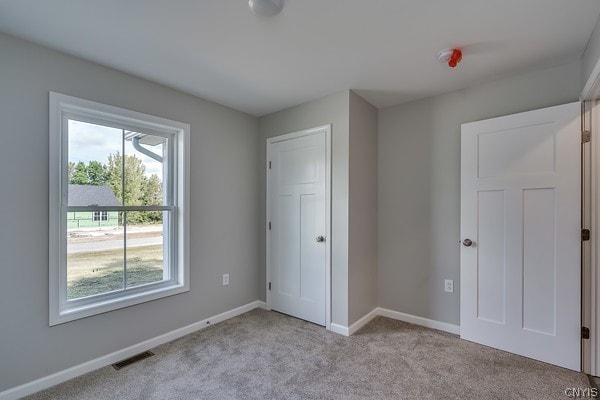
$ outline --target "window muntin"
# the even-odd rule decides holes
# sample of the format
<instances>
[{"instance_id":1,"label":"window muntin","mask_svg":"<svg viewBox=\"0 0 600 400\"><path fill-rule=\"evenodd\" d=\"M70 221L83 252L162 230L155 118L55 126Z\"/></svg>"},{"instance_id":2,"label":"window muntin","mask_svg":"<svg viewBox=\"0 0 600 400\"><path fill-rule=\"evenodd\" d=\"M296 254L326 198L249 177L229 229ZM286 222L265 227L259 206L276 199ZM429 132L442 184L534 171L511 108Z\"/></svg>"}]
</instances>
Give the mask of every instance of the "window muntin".
<instances>
[{"instance_id":1,"label":"window muntin","mask_svg":"<svg viewBox=\"0 0 600 400\"><path fill-rule=\"evenodd\" d=\"M104 221L108 221L108 212L106 211L94 211L92 217L92 221L97 222Z\"/></svg>"},{"instance_id":2,"label":"window muntin","mask_svg":"<svg viewBox=\"0 0 600 400\"><path fill-rule=\"evenodd\" d=\"M187 183L189 126L179 123L58 94L50 93L51 125L50 183L51 211L59 216L51 214L50 325L189 290L187 202ZM55 240L57 231L63 231L60 235Z\"/></svg>"}]
</instances>

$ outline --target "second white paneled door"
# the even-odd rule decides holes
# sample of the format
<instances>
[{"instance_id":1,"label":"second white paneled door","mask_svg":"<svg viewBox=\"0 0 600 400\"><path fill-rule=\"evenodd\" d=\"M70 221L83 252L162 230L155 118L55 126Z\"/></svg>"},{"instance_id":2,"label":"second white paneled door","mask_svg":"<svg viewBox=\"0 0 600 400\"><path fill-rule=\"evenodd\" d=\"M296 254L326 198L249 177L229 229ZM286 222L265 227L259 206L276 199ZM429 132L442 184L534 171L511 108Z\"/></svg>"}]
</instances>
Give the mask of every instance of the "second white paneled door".
<instances>
[{"instance_id":1,"label":"second white paneled door","mask_svg":"<svg viewBox=\"0 0 600 400\"><path fill-rule=\"evenodd\" d=\"M321 325L327 325L327 297L329 258L329 158L328 154L330 129L328 126L268 139L268 223L270 227L267 234L268 254L268 299L272 309Z\"/></svg>"},{"instance_id":2,"label":"second white paneled door","mask_svg":"<svg viewBox=\"0 0 600 400\"><path fill-rule=\"evenodd\" d=\"M580 243L581 238L580 173L580 104L574 103L462 125L461 145L461 233L463 241L461 255L461 338L575 370L580 370Z\"/></svg>"}]
</instances>

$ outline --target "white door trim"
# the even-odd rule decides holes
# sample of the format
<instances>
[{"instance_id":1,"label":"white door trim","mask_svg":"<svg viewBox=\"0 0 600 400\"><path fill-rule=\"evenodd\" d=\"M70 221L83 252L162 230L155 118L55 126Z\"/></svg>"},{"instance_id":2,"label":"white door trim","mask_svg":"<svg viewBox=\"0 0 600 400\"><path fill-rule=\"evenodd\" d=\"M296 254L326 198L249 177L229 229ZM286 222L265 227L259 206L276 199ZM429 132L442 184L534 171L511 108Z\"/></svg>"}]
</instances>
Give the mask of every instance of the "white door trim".
<instances>
[{"instance_id":1,"label":"white door trim","mask_svg":"<svg viewBox=\"0 0 600 400\"><path fill-rule=\"evenodd\" d=\"M325 301L326 311L325 313L326 329L331 331L331 245L333 238L331 234L331 129L331 125L325 125L317 127L303 130L268 138L266 145L266 218L265 225L266 247L266 300L267 308L271 310L271 293L268 286L271 278L270 252L271 248L269 229L270 213L271 208L270 199L270 194L269 164L271 157L271 146L276 143L314 134L323 131L326 137L326 187L325 191L326 205L326 239L325 243L326 249L326 294Z\"/></svg>"},{"instance_id":2,"label":"white door trim","mask_svg":"<svg viewBox=\"0 0 600 400\"><path fill-rule=\"evenodd\" d=\"M584 362L584 367L589 366L589 372L586 367L583 371L595 376L600 376L600 361L598 345L600 342L600 332L598 332L599 313L600 299L598 295L598 290L600 287L600 276L599 271L600 263L599 259L600 253L600 238L596 233L600 227L600 175L599 171L600 165L598 158L600 155L600 145L596 137L591 142L591 162L583 168L589 168L589 182L591 183L589 193L590 201L589 203L591 240L590 241L590 271L588 277L590 281L588 286L590 295L583 298L583 307L589 310L590 332L589 346L586 346L588 351L584 351L582 355L584 359L589 358L589 362ZM600 105L596 101L592 101L591 112L591 123L587 128L591 129L594 136L600 131Z\"/></svg>"},{"instance_id":3,"label":"white door trim","mask_svg":"<svg viewBox=\"0 0 600 400\"><path fill-rule=\"evenodd\" d=\"M600 231L600 159L600 144L597 136L600 131L600 60L598 60L585 85L580 95L580 101L591 103L585 105L582 125L582 129L588 129L592 131L591 149L586 149L586 154L590 154L590 160L583 165L583 173L588 177L585 183L590 184L588 188L584 188L584 194L589 203L584 210L589 216L591 239L587 248L585 242L582 247L584 251L582 262L590 264L584 266L589 268L589 272L582 277L590 282L582 281L582 288L586 288L590 291L582 298L582 309L588 312L582 316L582 322L589 322L590 334L589 343L582 342L582 361L583 371L595 376L600 376L600 334L599 330L600 320L600 236L595 233Z\"/></svg>"}]
</instances>

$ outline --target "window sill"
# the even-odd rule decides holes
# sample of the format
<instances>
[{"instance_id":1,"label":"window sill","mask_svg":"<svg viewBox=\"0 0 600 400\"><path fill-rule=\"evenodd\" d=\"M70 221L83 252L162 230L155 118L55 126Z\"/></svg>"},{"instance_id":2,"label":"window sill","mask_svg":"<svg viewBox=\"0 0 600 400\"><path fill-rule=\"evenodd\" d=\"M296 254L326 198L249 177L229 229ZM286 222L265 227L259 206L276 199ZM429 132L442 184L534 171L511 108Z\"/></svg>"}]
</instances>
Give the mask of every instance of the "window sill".
<instances>
[{"instance_id":1,"label":"window sill","mask_svg":"<svg viewBox=\"0 0 600 400\"><path fill-rule=\"evenodd\" d=\"M71 306L67 308L62 308L57 314L54 310L50 310L50 317L49 326L53 326L83 318L104 313L150 301L182 293L186 292L190 290L188 285L169 285L171 286L162 287L151 290L146 290L142 292L122 295L79 306Z\"/></svg>"}]
</instances>

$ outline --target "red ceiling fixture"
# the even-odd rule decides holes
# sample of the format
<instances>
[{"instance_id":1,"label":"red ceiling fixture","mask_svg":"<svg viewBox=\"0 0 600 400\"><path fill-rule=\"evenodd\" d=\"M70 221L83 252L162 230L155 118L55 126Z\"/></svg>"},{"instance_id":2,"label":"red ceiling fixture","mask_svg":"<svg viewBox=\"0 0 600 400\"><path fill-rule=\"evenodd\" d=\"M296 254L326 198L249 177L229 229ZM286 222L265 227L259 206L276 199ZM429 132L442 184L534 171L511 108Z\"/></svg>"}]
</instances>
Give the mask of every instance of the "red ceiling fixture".
<instances>
[{"instance_id":1,"label":"red ceiling fixture","mask_svg":"<svg viewBox=\"0 0 600 400\"><path fill-rule=\"evenodd\" d=\"M457 66L462 59L462 51L456 47L452 49L445 49L441 50L438 54L438 60L445 63L447 62L449 67L453 68Z\"/></svg>"}]
</instances>

